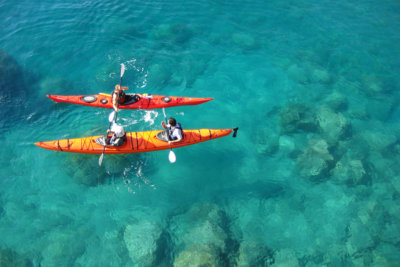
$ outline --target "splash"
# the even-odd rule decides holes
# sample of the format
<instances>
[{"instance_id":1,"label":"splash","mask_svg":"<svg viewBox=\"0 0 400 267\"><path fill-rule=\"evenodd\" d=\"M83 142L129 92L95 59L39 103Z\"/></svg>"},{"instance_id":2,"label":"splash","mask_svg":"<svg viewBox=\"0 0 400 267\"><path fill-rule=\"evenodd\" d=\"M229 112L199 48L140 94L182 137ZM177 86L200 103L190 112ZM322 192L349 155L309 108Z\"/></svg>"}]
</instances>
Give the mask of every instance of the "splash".
<instances>
[{"instance_id":1,"label":"splash","mask_svg":"<svg viewBox=\"0 0 400 267\"><path fill-rule=\"evenodd\" d=\"M154 124L155 120L158 116L158 112L154 111L150 110L152 111L145 111L145 115L144 115L143 119L147 124L148 122L150 126Z\"/></svg>"}]
</instances>

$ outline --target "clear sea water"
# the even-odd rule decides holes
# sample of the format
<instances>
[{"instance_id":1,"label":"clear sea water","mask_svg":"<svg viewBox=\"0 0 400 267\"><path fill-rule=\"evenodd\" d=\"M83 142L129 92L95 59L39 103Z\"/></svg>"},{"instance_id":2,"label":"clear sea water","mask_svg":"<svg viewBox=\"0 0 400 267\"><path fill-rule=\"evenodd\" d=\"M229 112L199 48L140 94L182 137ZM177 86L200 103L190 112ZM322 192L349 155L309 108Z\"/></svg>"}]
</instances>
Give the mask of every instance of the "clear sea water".
<instances>
[{"instance_id":1,"label":"clear sea water","mask_svg":"<svg viewBox=\"0 0 400 267\"><path fill-rule=\"evenodd\" d=\"M0 139L0 265L13 266L400 266L400 140L399 121L400 83L400 3L394 0L328 1L307 0L233 1L214 0L188 1L88 1L32 0L10 1L0 0ZM34 146L34 142L103 134L107 130L110 110L55 103L46 98L46 94L80 94L109 93L118 82L121 62L128 66L122 83L132 92L193 97L214 97L213 101L197 106L167 108L167 115L176 117L184 128L240 128L236 139L227 137L175 150L177 162L170 165L167 151L136 154L105 156L102 167L98 167L98 156L64 153L45 150ZM118 116L127 131L159 129L164 116L160 110L124 110Z\"/></svg>"}]
</instances>

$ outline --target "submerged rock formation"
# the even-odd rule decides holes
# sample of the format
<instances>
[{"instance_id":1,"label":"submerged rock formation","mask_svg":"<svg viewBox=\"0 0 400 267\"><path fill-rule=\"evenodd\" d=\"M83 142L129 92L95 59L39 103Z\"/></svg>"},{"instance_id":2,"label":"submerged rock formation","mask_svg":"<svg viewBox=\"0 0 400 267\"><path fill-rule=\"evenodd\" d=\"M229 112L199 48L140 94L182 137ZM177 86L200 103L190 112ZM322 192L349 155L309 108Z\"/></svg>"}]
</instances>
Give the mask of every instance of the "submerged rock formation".
<instances>
[{"instance_id":1,"label":"submerged rock formation","mask_svg":"<svg viewBox=\"0 0 400 267\"><path fill-rule=\"evenodd\" d=\"M228 264L227 256L230 249L228 245L229 233L226 223L226 215L217 205L208 203L203 203L192 206L186 213L173 217L171 224L171 233L175 248L177 252L174 263L175 266L188 266L191 257L197 261L192 263L189 266L218 266Z\"/></svg>"},{"instance_id":2,"label":"submerged rock formation","mask_svg":"<svg viewBox=\"0 0 400 267\"><path fill-rule=\"evenodd\" d=\"M25 258L21 256L12 250L10 249L0 249L0 266L5 266L3 267L11 266L15 266L26 267L33 266L32 262Z\"/></svg>"},{"instance_id":3,"label":"submerged rock formation","mask_svg":"<svg viewBox=\"0 0 400 267\"><path fill-rule=\"evenodd\" d=\"M4 52L0 50L0 102L1 106L0 113L2 120L0 120L0 128L7 127L11 124L8 122L14 122L16 118L22 115L25 110L27 96L28 94L28 90L25 83L24 71L14 59L10 56Z\"/></svg>"},{"instance_id":4,"label":"submerged rock formation","mask_svg":"<svg viewBox=\"0 0 400 267\"><path fill-rule=\"evenodd\" d=\"M279 113L279 125L280 123L282 133L293 133L302 131L309 132L315 132L318 128L318 124L314 117L315 117L311 108L303 103L293 103L289 102Z\"/></svg>"},{"instance_id":5,"label":"submerged rock formation","mask_svg":"<svg viewBox=\"0 0 400 267\"><path fill-rule=\"evenodd\" d=\"M156 254L158 247L157 243L160 238L162 233L162 229L157 223L146 220L143 220L126 226L124 233L124 240L131 259L133 263L137 266L151 266L156 263L157 258L157 254Z\"/></svg>"},{"instance_id":6,"label":"submerged rock formation","mask_svg":"<svg viewBox=\"0 0 400 267\"><path fill-rule=\"evenodd\" d=\"M351 185L355 185L363 183L364 179L367 175L363 162L359 159L353 158L353 159L346 156L341 159L337 162L335 166L332 170L332 179L337 182L341 183L345 183Z\"/></svg>"},{"instance_id":7,"label":"submerged rock formation","mask_svg":"<svg viewBox=\"0 0 400 267\"><path fill-rule=\"evenodd\" d=\"M239 256L237 262L237 267L254 266L270 266L274 261L274 255L273 251L264 244L256 241L244 241L240 243Z\"/></svg>"},{"instance_id":8,"label":"submerged rock formation","mask_svg":"<svg viewBox=\"0 0 400 267\"><path fill-rule=\"evenodd\" d=\"M349 135L350 131L350 125L348 121L343 114L335 112L326 106L322 106L317 110L316 119L321 130L323 136L329 143L334 144L339 140L343 139Z\"/></svg>"},{"instance_id":9,"label":"submerged rock formation","mask_svg":"<svg viewBox=\"0 0 400 267\"><path fill-rule=\"evenodd\" d=\"M297 158L297 166L299 170L300 175L313 181L317 181L325 178L329 171L333 167L334 161L333 157L328 150L328 145L326 141L322 139L314 139L309 141L309 145L305 151Z\"/></svg>"},{"instance_id":10,"label":"submerged rock formation","mask_svg":"<svg viewBox=\"0 0 400 267\"><path fill-rule=\"evenodd\" d=\"M210 266L220 266L222 265L219 260L220 256L218 254L218 249L211 245L207 245L203 244L201 245L191 245L177 256L174 262L174 267L182 267L191 266L195 267Z\"/></svg>"}]
</instances>

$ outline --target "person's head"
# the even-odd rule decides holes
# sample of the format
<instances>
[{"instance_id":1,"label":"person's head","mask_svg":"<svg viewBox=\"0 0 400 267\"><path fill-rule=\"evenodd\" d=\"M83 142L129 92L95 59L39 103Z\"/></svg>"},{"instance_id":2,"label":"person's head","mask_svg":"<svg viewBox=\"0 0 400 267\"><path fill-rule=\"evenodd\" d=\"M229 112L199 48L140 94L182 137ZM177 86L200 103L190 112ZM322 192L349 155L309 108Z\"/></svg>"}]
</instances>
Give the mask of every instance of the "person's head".
<instances>
[{"instance_id":1,"label":"person's head","mask_svg":"<svg viewBox=\"0 0 400 267\"><path fill-rule=\"evenodd\" d=\"M118 85L115 85L115 91L120 91L121 89L120 85L116 84Z\"/></svg>"},{"instance_id":2,"label":"person's head","mask_svg":"<svg viewBox=\"0 0 400 267\"><path fill-rule=\"evenodd\" d=\"M168 123L172 126L176 126L176 120L175 119L171 117L170 119L169 117Z\"/></svg>"}]
</instances>

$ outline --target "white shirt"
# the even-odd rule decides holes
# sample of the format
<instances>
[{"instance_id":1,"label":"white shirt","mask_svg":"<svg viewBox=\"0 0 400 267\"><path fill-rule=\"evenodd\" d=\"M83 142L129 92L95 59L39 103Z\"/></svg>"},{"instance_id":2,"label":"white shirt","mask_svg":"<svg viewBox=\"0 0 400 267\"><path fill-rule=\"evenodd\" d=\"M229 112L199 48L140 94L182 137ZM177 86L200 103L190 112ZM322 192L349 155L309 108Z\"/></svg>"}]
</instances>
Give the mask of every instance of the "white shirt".
<instances>
[{"instance_id":1,"label":"white shirt","mask_svg":"<svg viewBox=\"0 0 400 267\"><path fill-rule=\"evenodd\" d=\"M113 131L115 135L117 138L123 137L125 134L125 133L122 126L119 125L115 123L113 123L111 129L112 133Z\"/></svg>"}]
</instances>

